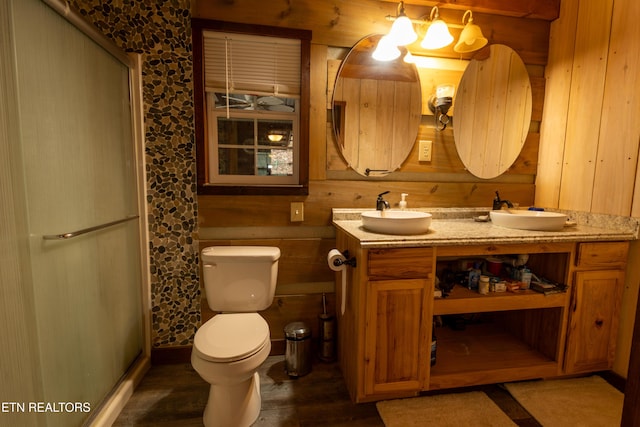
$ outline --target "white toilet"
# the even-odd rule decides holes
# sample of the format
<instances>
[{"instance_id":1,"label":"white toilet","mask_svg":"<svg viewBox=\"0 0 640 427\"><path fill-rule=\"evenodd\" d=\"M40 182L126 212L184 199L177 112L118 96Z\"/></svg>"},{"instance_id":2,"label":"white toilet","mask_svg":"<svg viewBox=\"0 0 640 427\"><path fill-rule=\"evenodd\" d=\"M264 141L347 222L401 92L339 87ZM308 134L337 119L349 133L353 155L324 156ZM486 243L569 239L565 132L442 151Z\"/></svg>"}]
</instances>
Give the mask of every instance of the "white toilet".
<instances>
[{"instance_id":1,"label":"white toilet","mask_svg":"<svg viewBox=\"0 0 640 427\"><path fill-rule=\"evenodd\" d=\"M195 335L191 359L192 366L204 380L211 384L208 400L203 417L205 427L236 427L249 426L258 418L261 406L260 383L257 370L266 359L271 349L269 326L257 312L268 308L272 303L275 291L280 251L278 247L252 246L214 246L202 250L203 277L207 301L211 309L220 312L200 327Z\"/></svg>"}]
</instances>

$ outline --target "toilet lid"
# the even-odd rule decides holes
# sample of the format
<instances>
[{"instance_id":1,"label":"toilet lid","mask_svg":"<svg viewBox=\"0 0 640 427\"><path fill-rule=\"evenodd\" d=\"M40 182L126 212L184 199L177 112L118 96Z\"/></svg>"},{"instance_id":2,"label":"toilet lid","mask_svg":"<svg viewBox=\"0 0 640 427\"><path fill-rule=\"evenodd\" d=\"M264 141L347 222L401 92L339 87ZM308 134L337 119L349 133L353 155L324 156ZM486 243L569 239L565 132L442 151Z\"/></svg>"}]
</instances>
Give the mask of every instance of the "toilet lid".
<instances>
[{"instance_id":1,"label":"toilet lid","mask_svg":"<svg viewBox=\"0 0 640 427\"><path fill-rule=\"evenodd\" d=\"M255 353L263 347L270 338L268 324L258 313L231 313L229 314L218 314L204 324L197 332L194 339L194 346L203 359L214 361L227 362L242 359Z\"/></svg>"}]
</instances>

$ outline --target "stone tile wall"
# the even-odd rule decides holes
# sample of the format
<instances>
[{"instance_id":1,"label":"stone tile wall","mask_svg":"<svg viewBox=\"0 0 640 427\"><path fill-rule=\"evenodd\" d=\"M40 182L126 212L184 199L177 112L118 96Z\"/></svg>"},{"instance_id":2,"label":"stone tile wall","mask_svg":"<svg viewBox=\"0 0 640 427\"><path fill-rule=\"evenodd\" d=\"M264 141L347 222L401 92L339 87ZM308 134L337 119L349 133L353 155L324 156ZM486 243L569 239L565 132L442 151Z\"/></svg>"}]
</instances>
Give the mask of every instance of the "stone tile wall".
<instances>
[{"instance_id":1,"label":"stone tile wall","mask_svg":"<svg viewBox=\"0 0 640 427\"><path fill-rule=\"evenodd\" d=\"M200 320L200 298L198 268L196 176L192 68L190 0L71 0L72 6L124 50L142 54L143 96L145 120L145 137L147 196L149 218L152 320L152 347L162 347L190 345Z\"/></svg>"}]
</instances>

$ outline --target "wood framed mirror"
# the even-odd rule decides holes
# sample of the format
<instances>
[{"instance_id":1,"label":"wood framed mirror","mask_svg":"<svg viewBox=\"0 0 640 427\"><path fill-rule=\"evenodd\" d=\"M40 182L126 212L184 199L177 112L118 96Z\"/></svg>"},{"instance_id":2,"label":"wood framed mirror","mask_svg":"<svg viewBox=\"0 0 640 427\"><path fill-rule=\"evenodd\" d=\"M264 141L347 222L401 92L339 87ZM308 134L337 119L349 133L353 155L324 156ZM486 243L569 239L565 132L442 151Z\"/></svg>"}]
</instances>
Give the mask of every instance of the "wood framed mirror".
<instances>
[{"instance_id":1,"label":"wood framed mirror","mask_svg":"<svg viewBox=\"0 0 640 427\"><path fill-rule=\"evenodd\" d=\"M419 74L415 65L403 61L403 54L395 60L382 62L372 58L372 54L376 47L381 35L370 35L359 41L349 52L339 68L333 93L332 108L333 129L338 147L347 164L360 175L372 177L383 176L398 169L409 155L416 140L421 119L422 100Z\"/></svg>"},{"instance_id":2,"label":"wood framed mirror","mask_svg":"<svg viewBox=\"0 0 640 427\"><path fill-rule=\"evenodd\" d=\"M457 91L453 127L456 149L467 170L475 176L484 179L494 178L502 174L510 168L520 153L529 131L532 107L532 96L530 79L523 61L513 49L504 45L492 45L478 52L470 62L463 75Z\"/></svg>"}]
</instances>

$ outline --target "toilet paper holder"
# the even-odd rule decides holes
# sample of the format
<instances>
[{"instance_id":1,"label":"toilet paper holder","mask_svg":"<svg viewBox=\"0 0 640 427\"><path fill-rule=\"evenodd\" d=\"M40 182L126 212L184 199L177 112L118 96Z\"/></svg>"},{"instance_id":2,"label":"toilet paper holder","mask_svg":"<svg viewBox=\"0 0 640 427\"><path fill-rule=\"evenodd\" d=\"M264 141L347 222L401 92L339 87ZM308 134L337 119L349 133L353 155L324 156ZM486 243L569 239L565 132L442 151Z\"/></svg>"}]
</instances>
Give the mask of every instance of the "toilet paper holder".
<instances>
[{"instance_id":1,"label":"toilet paper holder","mask_svg":"<svg viewBox=\"0 0 640 427\"><path fill-rule=\"evenodd\" d=\"M352 267L356 267L357 266L357 262L355 257L350 257L350 254L348 250L346 250L341 252L345 259L344 260L340 259L335 259L334 258L333 263L335 267L338 267L344 264Z\"/></svg>"}]
</instances>

